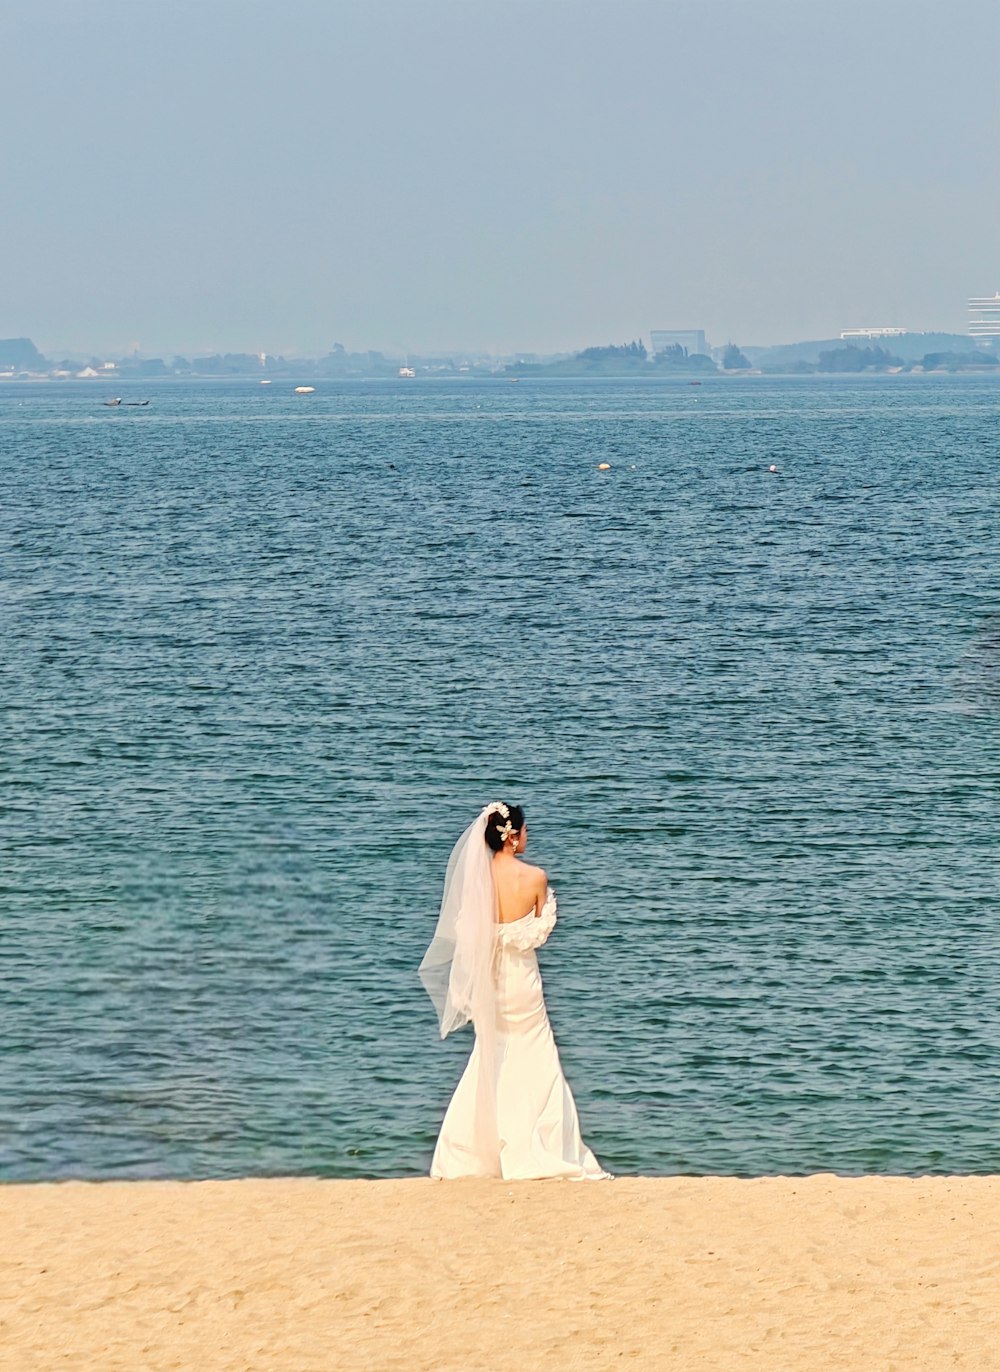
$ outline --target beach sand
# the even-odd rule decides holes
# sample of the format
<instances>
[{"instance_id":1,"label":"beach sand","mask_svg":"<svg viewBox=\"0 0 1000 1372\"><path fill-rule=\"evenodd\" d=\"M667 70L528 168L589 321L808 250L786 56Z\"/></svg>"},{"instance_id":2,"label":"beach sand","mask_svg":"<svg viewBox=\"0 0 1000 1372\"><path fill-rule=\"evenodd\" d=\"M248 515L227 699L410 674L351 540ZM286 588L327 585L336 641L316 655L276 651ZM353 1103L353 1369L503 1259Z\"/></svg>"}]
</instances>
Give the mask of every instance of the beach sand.
<instances>
[{"instance_id":1,"label":"beach sand","mask_svg":"<svg viewBox=\"0 0 1000 1372\"><path fill-rule=\"evenodd\" d=\"M840 1178L819 1174L805 1179L629 1178L597 1184L487 1182L264 1180L194 1183L64 1183L0 1187L0 1362L5 1372L51 1369L313 1372L446 1370L452 1372L637 1368L800 1372L1000 1369L1000 1178Z\"/></svg>"}]
</instances>

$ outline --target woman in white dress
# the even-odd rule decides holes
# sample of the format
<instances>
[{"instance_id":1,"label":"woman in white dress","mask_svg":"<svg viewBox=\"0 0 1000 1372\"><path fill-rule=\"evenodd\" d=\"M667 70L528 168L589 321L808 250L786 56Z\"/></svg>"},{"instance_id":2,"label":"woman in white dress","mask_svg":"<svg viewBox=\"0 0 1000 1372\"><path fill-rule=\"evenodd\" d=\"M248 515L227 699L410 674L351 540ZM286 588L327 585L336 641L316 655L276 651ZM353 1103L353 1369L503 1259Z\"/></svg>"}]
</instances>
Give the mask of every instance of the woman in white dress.
<instances>
[{"instance_id":1,"label":"woman in white dress","mask_svg":"<svg viewBox=\"0 0 1000 1372\"><path fill-rule=\"evenodd\" d=\"M575 1101L564 1077L545 1006L535 949L546 941L556 922L556 900L543 870L520 860L528 840L522 807L497 802L485 808L457 842L449 862L437 931L419 970L440 1016L441 1037L471 1020L477 1034L473 1051L446 1113L431 1166L432 1178L501 1177L507 1180L554 1178L594 1180L608 1177L581 1138Z\"/></svg>"}]
</instances>

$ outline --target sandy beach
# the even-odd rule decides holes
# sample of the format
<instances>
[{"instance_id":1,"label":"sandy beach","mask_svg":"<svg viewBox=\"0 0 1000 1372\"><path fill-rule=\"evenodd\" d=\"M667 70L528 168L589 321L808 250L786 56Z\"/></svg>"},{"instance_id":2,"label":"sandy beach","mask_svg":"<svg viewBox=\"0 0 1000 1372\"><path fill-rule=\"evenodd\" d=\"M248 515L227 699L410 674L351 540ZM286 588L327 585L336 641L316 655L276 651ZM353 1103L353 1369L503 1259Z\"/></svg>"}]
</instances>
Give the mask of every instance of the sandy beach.
<instances>
[{"instance_id":1,"label":"sandy beach","mask_svg":"<svg viewBox=\"0 0 1000 1372\"><path fill-rule=\"evenodd\" d=\"M598 1184L485 1182L265 1180L193 1183L72 1183L6 1186L0 1190L0 1344L5 1372L52 1369L308 1372L312 1369L445 1370L659 1368L821 1372L1000 1368L1000 1178L841 1178L819 1175L803 1179L633 1178Z\"/></svg>"}]
</instances>

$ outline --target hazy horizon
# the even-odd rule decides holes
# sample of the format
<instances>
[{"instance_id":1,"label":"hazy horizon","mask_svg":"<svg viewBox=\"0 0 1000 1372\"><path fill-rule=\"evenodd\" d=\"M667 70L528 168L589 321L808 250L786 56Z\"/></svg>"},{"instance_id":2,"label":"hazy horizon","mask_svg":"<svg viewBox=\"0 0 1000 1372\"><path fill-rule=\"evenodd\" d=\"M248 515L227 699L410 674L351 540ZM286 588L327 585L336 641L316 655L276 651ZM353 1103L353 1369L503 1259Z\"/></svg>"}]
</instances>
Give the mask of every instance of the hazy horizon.
<instances>
[{"instance_id":1,"label":"hazy horizon","mask_svg":"<svg viewBox=\"0 0 1000 1372\"><path fill-rule=\"evenodd\" d=\"M0 234L5 273L0 336L29 336L47 356L253 352L319 357L335 343L392 354L562 352L643 336L655 328L703 328L712 344L760 345L836 337L842 329L871 325L966 333L966 297L998 290L1000 188L990 174L1000 129L1000 102L987 77L1000 37L1000 8L991 0L967 0L948 12L926 0L759 1L618 0L614 3L509 0L500 7L449 0L348 3L173 0L153 7L111 0L92 10L56 0L42 8L6 11L0 30L0 161L7 198Z\"/></svg>"}]
</instances>

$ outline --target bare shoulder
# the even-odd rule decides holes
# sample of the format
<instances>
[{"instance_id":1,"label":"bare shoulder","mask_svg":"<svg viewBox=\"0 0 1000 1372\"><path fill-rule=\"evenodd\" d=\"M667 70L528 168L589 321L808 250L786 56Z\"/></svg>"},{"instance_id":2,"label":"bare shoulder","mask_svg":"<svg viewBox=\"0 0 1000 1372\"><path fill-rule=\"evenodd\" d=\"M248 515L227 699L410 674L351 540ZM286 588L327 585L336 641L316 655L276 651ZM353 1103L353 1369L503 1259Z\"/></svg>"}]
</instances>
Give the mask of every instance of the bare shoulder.
<instances>
[{"instance_id":1,"label":"bare shoulder","mask_svg":"<svg viewBox=\"0 0 1000 1372\"><path fill-rule=\"evenodd\" d=\"M541 889L545 890L548 884L548 880L546 871L540 867L525 863L523 866L525 876L533 890Z\"/></svg>"}]
</instances>

